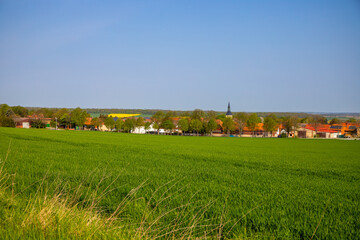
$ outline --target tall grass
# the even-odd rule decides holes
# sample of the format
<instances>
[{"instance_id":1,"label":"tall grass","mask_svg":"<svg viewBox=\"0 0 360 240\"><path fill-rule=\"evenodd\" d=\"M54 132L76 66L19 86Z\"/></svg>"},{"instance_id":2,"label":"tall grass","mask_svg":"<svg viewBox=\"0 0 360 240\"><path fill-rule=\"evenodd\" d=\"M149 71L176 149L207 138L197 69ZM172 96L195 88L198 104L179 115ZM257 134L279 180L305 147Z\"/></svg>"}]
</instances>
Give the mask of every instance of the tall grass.
<instances>
[{"instance_id":1,"label":"tall grass","mask_svg":"<svg viewBox=\"0 0 360 240\"><path fill-rule=\"evenodd\" d=\"M69 184L59 179L49 182L46 175L39 181L31 185L37 188L35 193L28 197L21 197L22 192L14 193L15 174L8 174L4 164L9 160L10 144L5 159L1 161L0 176L0 201L1 205L0 230L0 239L140 239L221 239L227 236L222 230L232 221L225 221L222 216L220 224L215 224L209 219L204 216L213 202L203 205L198 204L194 198L195 194L191 196L186 195L186 186L181 186L181 181L170 181L156 189L147 201L139 195L139 190L148 183L144 182L129 192L122 200L114 211L109 213L100 204L107 194L112 191L116 178L101 191L102 182L108 177L103 176L99 182L87 184L91 174L75 188L68 188ZM140 222L134 222L126 213L128 209L133 210L132 205L139 205L139 202L143 209ZM174 208L170 203L179 197L184 202L180 205Z\"/></svg>"}]
</instances>

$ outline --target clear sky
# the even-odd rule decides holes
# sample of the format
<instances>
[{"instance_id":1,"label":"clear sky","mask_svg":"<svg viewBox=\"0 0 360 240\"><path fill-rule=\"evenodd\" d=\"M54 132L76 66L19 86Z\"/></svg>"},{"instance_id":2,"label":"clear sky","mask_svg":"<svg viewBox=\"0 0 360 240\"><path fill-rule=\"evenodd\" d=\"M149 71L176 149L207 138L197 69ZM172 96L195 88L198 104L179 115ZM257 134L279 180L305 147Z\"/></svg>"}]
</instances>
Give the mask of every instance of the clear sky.
<instances>
[{"instance_id":1,"label":"clear sky","mask_svg":"<svg viewBox=\"0 0 360 240\"><path fill-rule=\"evenodd\" d=\"M196 108L225 111L229 100L233 111L291 111L320 112L360 112L360 0L243 1L239 0L229 1L190 0L174 1L42 1L0 0L0 102L13 105L53 107L125 108L189 110Z\"/></svg>"}]
</instances>

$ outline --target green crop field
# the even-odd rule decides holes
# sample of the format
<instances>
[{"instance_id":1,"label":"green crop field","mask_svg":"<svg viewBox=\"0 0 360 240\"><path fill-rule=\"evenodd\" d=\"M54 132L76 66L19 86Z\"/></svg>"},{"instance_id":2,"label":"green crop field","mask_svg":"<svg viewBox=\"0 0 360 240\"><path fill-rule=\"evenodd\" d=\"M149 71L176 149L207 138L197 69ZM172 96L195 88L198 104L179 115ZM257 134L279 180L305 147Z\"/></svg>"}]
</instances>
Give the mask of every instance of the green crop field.
<instances>
[{"instance_id":1,"label":"green crop field","mask_svg":"<svg viewBox=\"0 0 360 240\"><path fill-rule=\"evenodd\" d=\"M0 238L44 238L99 238L103 239L134 238L200 238L301 239L360 239L360 141L247 138L187 137L125 134L120 133L0 128L0 156L2 161L0 174Z\"/></svg>"}]
</instances>

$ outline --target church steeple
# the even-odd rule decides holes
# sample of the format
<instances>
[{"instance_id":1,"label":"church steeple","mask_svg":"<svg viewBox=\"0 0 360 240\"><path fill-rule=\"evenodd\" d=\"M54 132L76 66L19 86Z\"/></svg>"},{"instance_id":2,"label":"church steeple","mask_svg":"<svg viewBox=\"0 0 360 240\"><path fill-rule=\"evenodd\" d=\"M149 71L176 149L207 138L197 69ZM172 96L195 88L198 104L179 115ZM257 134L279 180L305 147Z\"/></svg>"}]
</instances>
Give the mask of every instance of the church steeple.
<instances>
[{"instance_id":1,"label":"church steeple","mask_svg":"<svg viewBox=\"0 0 360 240\"><path fill-rule=\"evenodd\" d=\"M228 102L228 109L226 115L226 117L228 117L232 118L232 113L230 109L230 102Z\"/></svg>"}]
</instances>

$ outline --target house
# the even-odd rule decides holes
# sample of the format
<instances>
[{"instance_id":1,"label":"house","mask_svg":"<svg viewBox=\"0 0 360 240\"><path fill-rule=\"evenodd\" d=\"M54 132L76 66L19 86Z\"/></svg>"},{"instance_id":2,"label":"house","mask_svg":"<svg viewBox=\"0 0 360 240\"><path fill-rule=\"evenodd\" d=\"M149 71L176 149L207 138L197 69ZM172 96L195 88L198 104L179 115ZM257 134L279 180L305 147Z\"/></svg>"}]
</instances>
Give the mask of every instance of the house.
<instances>
[{"instance_id":1,"label":"house","mask_svg":"<svg viewBox=\"0 0 360 240\"><path fill-rule=\"evenodd\" d=\"M347 125L344 129L344 136L347 137L351 137L353 138L360 137L360 133L359 126L358 124L351 124Z\"/></svg>"},{"instance_id":2,"label":"house","mask_svg":"<svg viewBox=\"0 0 360 240\"><path fill-rule=\"evenodd\" d=\"M321 124L316 128L312 125L303 123L302 125L301 123L295 134L295 136L299 137L300 138L316 138L314 137L323 138L338 138L340 134L338 130L334 129L331 128L331 125L325 124Z\"/></svg>"},{"instance_id":3,"label":"house","mask_svg":"<svg viewBox=\"0 0 360 240\"><path fill-rule=\"evenodd\" d=\"M30 119L27 117L16 117L14 118L13 118L15 125L16 128L30 128Z\"/></svg>"},{"instance_id":4,"label":"house","mask_svg":"<svg viewBox=\"0 0 360 240\"><path fill-rule=\"evenodd\" d=\"M50 126L51 118L46 118L41 114L42 115L37 115L33 114L33 115L26 117L14 117L13 119L16 128L30 128L32 124L33 123L39 120L44 124L46 128L49 128Z\"/></svg>"}]
</instances>

